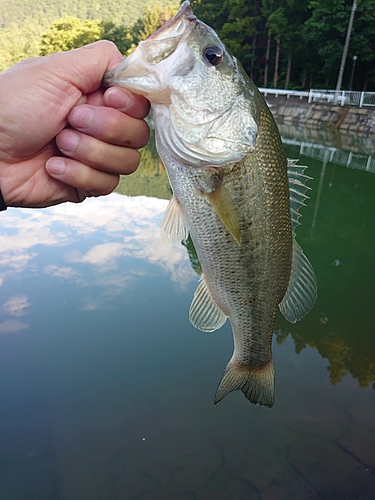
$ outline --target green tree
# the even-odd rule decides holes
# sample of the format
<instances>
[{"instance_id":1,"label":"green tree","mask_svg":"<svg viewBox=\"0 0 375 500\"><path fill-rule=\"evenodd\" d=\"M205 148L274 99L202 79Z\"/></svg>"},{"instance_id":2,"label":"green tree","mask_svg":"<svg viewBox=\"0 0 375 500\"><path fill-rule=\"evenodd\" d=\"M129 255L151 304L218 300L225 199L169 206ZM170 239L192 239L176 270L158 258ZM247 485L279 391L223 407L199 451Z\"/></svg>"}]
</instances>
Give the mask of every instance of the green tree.
<instances>
[{"instance_id":1,"label":"green tree","mask_svg":"<svg viewBox=\"0 0 375 500\"><path fill-rule=\"evenodd\" d=\"M225 10L227 21L218 29L218 33L222 40L229 49L242 63L246 70L250 72L254 64L255 54L256 33L257 29L256 25L259 15L257 3L250 3L245 0L225 0L223 6Z\"/></svg>"},{"instance_id":2,"label":"green tree","mask_svg":"<svg viewBox=\"0 0 375 500\"><path fill-rule=\"evenodd\" d=\"M306 72L305 68L306 62L310 60L307 53L311 52L309 46L303 38L304 28L304 24L309 17L310 13L308 9L308 0L288 0L285 10L285 14L287 21L287 27L284 31L283 38L284 63L285 73L284 87L289 89L292 78L295 82L293 86L304 87L306 80Z\"/></svg>"},{"instance_id":3,"label":"green tree","mask_svg":"<svg viewBox=\"0 0 375 500\"><path fill-rule=\"evenodd\" d=\"M262 0L262 12L266 20L266 26L268 30L268 34L274 37L276 41L276 46L274 70L273 85L276 89L278 85L279 70L280 54L281 40L286 31L287 25L287 20L285 14L285 6L284 8L285 1L281 0Z\"/></svg>"},{"instance_id":4,"label":"green tree","mask_svg":"<svg viewBox=\"0 0 375 500\"><path fill-rule=\"evenodd\" d=\"M26 57L32 57L38 55L39 51L39 41L37 36L33 36L34 32L32 27L26 24L24 27L20 28L14 23L10 23L7 28L0 30L0 71L4 70L20 61Z\"/></svg>"},{"instance_id":5,"label":"green tree","mask_svg":"<svg viewBox=\"0 0 375 500\"><path fill-rule=\"evenodd\" d=\"M119 0L115 2L108 0L95 1L91 0L55 0L51 1L27 0L20 0L10 1L0 0L0 71L4 70L10 66L25 58L40 55L41 38L50 29L52 24L59 21L64 21L67 17L80 19L82 25L86 21L93 21L113 25L110 30L103 26L101 37L114 41L122 53L126 53L134 41L129 30L143 12L148 0ZM65 35L60 31L57 35L68 38L66 46L73 47L86 42L96 40L98 36L94 36L87 25L72 44L69 35ZM161 4L168 14L170 0L160 0ZM60 44L56 41L51 40L58 50L63 50L64 41ZM49 53L47 39L42 53Z\"/></svg>"},{"instance_id":6,"label":"green tree","mask_svg":"<svg viewBox=\"0 0 375 500\"><path fill-rule=\"evenodd\" d=\"M77 18L69 17L62 20L55 21L50 28L46 31L42 37L40 47L41 45L40 54L43 56L56 52L70 50L98 40L102 37L103 29L102 25L100 21L82 21Z\"/></svg>"},{"instance_id":7,"label":"green tree","mask_svg":"<svg viewBox=\"0 0 375 500\"><path fill-rule=\"evenodd\" d=\"M122 54L126 55L131 47L133 43L133 37L131 32L131 28L127 28L124 26L117 26L112 22L108 20L101 22L102 32L101 38L112 41L118 48Z\"/></svg>"},{"instance_id":8,"label":"green tree","mask_svg":"<svg viewBox=\"0 0 375 500\"><path fill-rule=\"evenodd\" d=\"M350 44L347 65L347 83L350 79L348 74L351 73L351 64L353 60L353 56L357 56L358 60L356 74L358 78L354 78L354 88L360 90L367 90L369 84L374 90L375 84L375 53L374 49L375 45L375 0L361 0L358 4L354 20L354 32Z\"/></svg>"},{"instance_id":9,"label":"green tree","mask_svg":"<svg viewBox=\"0 0 375 500\"><path fill-rule=\"evenodd\" d=\"M274 86L290 88L335 87L348 23L353 0L252 0L192 0L194 14L215 30L234 56L238 58L256 84L268 86L273 74ZM153 5L147 0L119 0L115 3L111 0L94 1L90 0L56 0L47 3L33 0L19 0L12 2L0 1L0 71L27 57L74 48L101 38L113 41L124 55L128 55L140 42L152 33L175 13L178 7L178 0L160 0ZM342 88L347 87L351 77L353 56L357 57L353 89L375 91L375 0L358 0Z\"/></svg>"},{"instance_id":10,"label":"green tree","mask_svg":"<svg viewBox=\"0 0 375 500\"><path fill-rule=\"evenodd\" d=\"M193 5L194 13L204 22L213 28L230 51L242 64L247 72L254 78L256 62L256 45L259 32L260 12L260 0L256 0L250 3L245 0L219 0L208 2L201 0L193 0Z\"/></svg>"},{"instance_id":11,"label":"green tree","mask_svg":"<svg viewBox=\"0 0 375 500\"><path fill-rule=\"evenodd\" d=\"M191 2L195 15L202 21L207 24L211 27L218 32L224 24L228 19L228 13L224 5L224 0L191 0Z\"/></svg>"},{"instance_id":12,"label":"green tree","mask_svg":"<svg viewBox=\"0 0 375 500\"><path fill-rule=\"evenodd\" d=\"M134 51L139 42L145 40L167 21L172 18L179 8L179 4L175 3L171 3L164 7L159 1L155 3L146 5L145 10L142 16L140 16L132 28L131 31L133 38L133 43L128 53Z\"/></svg>"},{"instance_id":13,"label":"green tree","mask_svg":"<svg viewBox=\"0 0 375 500\"><path fill-rule=\"evenodd\" d=\"M309 5L311 15L305 24L305 31L304 36L306 40L312 44L317 55L315 58L316 63L313 68L315 75L314 79L321 85L328 88L334 88L336 83L341 60L350 13L352 5L352 0L312 0ZM357 37L356 33L358 24L358 15L354 21L352 41ZM374 19L374 9L371 16L373 23ZM366 3L371 4L366 0L362 0Z\"/></svg>"},{"instance_id":14,"label":"green tree","mask_svg":"<svg viewBox=\"0 0 375 500\"><path fill-rule=\"evenodd\" d=\"M106 39L114 42L122 53L126 55L133 43L133 38L129 29L122 26L117 26L112 22L108 20L104 21L82 21L77 18L67 18L59 21L55 21L49 29L42 37L40 55L46 55L60 51L64 51L73 49L101 39Z\"/></svg>"}]
</instances>

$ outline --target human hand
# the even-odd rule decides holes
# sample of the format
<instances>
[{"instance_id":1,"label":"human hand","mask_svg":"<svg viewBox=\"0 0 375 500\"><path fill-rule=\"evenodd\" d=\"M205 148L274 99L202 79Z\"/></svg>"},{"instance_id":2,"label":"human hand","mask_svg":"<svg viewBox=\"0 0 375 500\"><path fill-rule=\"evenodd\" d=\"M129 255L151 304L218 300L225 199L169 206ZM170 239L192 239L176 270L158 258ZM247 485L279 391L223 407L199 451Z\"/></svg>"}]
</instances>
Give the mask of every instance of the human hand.
<instances>
[{"instance_id":1,"label":"human hand","mask_svg":"<svg viewBox=\"0 0 375 500\"><path fill-rule=\"evenodd\" d=\"M132 173L138 167L139 155L137 149L144 146L149 138L149 128L143 119L149 111L148 100L115 86L105 91L100 86L104 73L119 64L123 58L115 45L107 41L99 41L81 48L44 57L26 60L0 74L0 189L7 206L44 207L67 201L80 202L87 197L109 194L117 186L119 175Z\"/></svg>"}]
</instances>

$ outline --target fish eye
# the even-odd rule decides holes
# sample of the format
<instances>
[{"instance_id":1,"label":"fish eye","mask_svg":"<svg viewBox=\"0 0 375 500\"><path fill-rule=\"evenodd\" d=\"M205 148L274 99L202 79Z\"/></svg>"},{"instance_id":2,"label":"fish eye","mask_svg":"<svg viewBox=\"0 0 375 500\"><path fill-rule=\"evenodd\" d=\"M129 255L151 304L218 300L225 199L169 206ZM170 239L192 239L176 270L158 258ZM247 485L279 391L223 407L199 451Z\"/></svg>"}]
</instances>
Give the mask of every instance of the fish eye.
<instances>
[{"instance_id":1,"label":"fish eye","mask_svg":"<svg viewBox=\"0 0 375 500\"><path fill-rule=\"evenodd\" d=\"M217 66L222 61L223 57L223 51L220 47L214 46L206 46L203 51L203 55L208 62L213 66Z\"/></svg>"}]
</instances>

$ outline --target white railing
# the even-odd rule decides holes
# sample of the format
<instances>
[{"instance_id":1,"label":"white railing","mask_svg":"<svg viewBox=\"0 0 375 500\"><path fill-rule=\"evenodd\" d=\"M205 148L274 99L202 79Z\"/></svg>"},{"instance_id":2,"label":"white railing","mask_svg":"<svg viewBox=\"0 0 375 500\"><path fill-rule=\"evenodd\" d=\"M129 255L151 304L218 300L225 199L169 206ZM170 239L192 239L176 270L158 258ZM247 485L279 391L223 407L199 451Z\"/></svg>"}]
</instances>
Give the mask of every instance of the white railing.
<instances>
[{"instance_id":1,"label":"white railing","mask_svg":"<svg viewBox=\"0 0 375 500\"><path fill-rule=\"evenodd\" d=\"M282 89L264 88L259 88L259 91L266 96L268 95L268 94L276 96L274 97L283 96L287 96L287 98L294 97L298 97L301 99L310 97L309 96L309 92L307 91L299 91Z\"/></svg>"},{"instance_id":2,"label":"white railing","mask_svg":"<svg viewBox=\"0 0 375 500\"><path fill-rule=\"evenodd\" d=\"M319 89L310 89L309 93L308 102L322 102L332 104L337 104L342 106L347 105L357 106L361 107L366 106L375 106L375 92L344 91L325 90Z\"/></svg>"},{"instance_id":3,"label":"white railing","mask_svg":"<svg viewBox=\"0 0 375 500\"><path fill-rule=\"evenodd\" d=\"M375 92L345 91L339 91L319 89L310 89L310 91L301 91L280 89L264 88L259 88L260 92L265 96L270 95L274 95L275 97L282 96L286 96L287 98L294 97L299 97L299 99L307 98L309 103L315 102L319 102L340 105L342 106L349 105L362 107L367 106L375 106Z\"/></svg>"}]
</instances>

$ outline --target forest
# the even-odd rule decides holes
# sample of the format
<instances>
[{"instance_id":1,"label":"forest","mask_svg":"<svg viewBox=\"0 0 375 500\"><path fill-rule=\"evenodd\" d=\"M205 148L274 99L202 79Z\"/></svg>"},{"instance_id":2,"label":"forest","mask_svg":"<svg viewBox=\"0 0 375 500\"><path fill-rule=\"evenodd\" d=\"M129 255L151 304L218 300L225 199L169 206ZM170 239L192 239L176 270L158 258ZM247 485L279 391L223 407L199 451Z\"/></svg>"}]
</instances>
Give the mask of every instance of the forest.
<instances>
[{"instance_id":1,"label":"forest","mask_svg":"<svg viewBox=\"0 0 375 500\"><path fill-rule=\"evenodd\" d=\"M192 0L194 11L198 18L213 27L230 50L241 62L250 76L258 86L290 89L335 88L350 16L353 4L352 0L228 0ZM162 0L150 3L146 0L97 1L93 0L17 0L10 2L0 1L0 72L28 56L43 56L56 51L71 49L102 38L112 40L126 56L141 41L177 12L179 2ZM342 89L375 91L375 0L357 0L354 19Z\"/></svg>"},{"instance_id":2,"label":"forest","mask_svg":"<svg viewBox=\"0 0 375 500\"><path fill-rule=\"evenodd\" d=\"M245 0L192 0L195 14L216 30L222 40L241 62L251 77L258 86L278 88L299 89L322 88L335 89L352 6L354 0L253 0L249 2ZM375 90L375 0L358 0L354 20L342 88L354 90Z\"/></svg>"}]
</instances>

